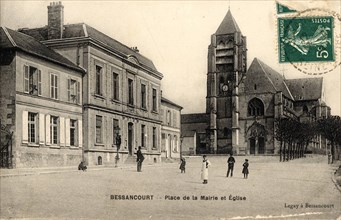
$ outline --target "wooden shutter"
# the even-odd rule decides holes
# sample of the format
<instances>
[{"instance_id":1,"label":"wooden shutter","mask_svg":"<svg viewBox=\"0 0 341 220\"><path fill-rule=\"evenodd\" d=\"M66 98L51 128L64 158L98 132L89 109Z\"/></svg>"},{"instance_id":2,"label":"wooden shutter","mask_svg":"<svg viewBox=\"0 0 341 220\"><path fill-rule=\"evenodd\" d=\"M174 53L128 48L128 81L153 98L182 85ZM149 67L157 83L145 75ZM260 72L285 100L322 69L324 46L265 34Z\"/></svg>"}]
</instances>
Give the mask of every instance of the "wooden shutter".
<instances>
[{"instance_id":1,"label":"wooden shutter","mask_svg":"<svg viewBox=\"0 0 341 220\"><path fill-rule=\"evenodd\" d=\"M42 93L42 85L41 80L42 82L41 77L41 70L38 70L38 95L40 95L41 97Z\"/></svg>"},{"instance_id":2,"label":"wooden shutter","mask_svg":"<svg viewBox=\"0 0 341 220\"><path fill-rule=\"evenodd\" d=\"M68 101L70 101L71 97L71 90L70 92L71 84L71 79L68 79L67 91L68 95Z\"/></svg>"},{"instance_id":3,"label":"wooden shutter","mask_svg":"<svg viewBox=\"0 0 341 220\"><path fill-rule=\"evenodd\" d=\"M82 134L83 129L82 124L82 120L78 120L77 126L78 136L78 141L75 142L78 143L78 146L81 147L83 146L83 132Z\"/></svg>"},{"instance_id":4,"label":"wooden shutter","mask_svg":"<svg viewBox=\"0 0 341 220\"><path fill-rule=\"evenodd\" d=\"M60 146L65 146L65 119L64 117L60 117L59 120L59 138Z\"/></svg>"},{"instance_id":5,"label":"wooden shutter","mask_svg":"<svg viewBox=\"0 0 341 220\"><path fill-rule=\"evenodd\" d=\"M51 145L50 130L50 115L46 115L45 122L46 126L45 127L46 134L45 132L46 136L46 145Z\"/></svg>"},{"instance_id":6,"label":"wooden shutter","mask_svg":"<svg viewBox=\"0 0 341 220\"><path fill-rule=\"evenodd\" d=\"M80 93L80 83L81 82L77 81L77 103L80 104L81 102L81 101L80 98L81 100Z\"/></svg>"},{"instance_id":7,"label":"wooden shutter","mask_svg":"<svg viewBox=\"0 0 341 220\"><path fill-rule=\"evenodd\" d=\"M45 119L44 114L39 113L39 144L44 144L45 140Z\"/></svg>"},{"instance_id":8,"label":"wooden shutter","mask_svg":"<svg viewBox=\"0 0 341 220\"><path fill-rule=\"evenodd\" d=\"M50 98L53 98L54 97L53 82L53 76L54 75L50 74L50 80L49 84L50 90Z\"/></svg>"},{"instance_id":9,"label":"wooden shutter","mask_svg":"<svg viewBox=\"0 0 341 220\"><path fill-rule=\"evenodd\" d=\"M28 111L23 111L22 116L22 142L24 143L28 143Z\"/></svg>"},{"instance_id":10,"label":"wooden shutter","mask_svg":"<svg viewBox=\"0 0 341 220\"><path fill-rule=\"evenodd\" d=\"M53 76L55 77L54 81L55 85L54 83L55 89L55 99L58 99L58 76L56 75Z\"/></svg>"},{"instance_id":11,"label":"wooden shutter","mask_svg":"<svg viewBox=\"0 0 341 220\"><path fill-rule=\"evenodd\" d=\"M26 65L24 65L24 92L28 93L29 91L29 67Z\"/></svg>"},{"instance_id":12,"label":"wooden shutter","mask_svg":"<svg viewBox=\"0 0 341 220\"><path fill-rule=\"evenodd\" d=\"M65 144L66 146L70 146L70 120L71 119L67 118L65 120Z\"/></svg>"}]
</instances>

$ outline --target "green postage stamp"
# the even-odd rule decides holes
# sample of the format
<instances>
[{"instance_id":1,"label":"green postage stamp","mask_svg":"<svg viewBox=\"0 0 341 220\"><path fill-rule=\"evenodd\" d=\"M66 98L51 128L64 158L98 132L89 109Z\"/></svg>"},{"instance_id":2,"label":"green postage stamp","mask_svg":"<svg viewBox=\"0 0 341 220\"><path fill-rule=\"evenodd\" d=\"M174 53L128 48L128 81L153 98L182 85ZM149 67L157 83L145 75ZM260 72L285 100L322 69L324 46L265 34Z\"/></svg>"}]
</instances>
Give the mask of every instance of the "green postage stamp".
<instances>
[{"instance_id":1,"label":"green postage stamp","mask_svg":"<svg viewBox=\"0 0 341 220\"><path fill-rule=\"evenodd\" d=\"M333 29L334 25L334 18L331 16L319 16L315 17L302 17L278 18L278 33L279 61L280 63L307 62L322 62L326 61L332 62L335 60L334 53Z\"/></svg>"}]
</instances>

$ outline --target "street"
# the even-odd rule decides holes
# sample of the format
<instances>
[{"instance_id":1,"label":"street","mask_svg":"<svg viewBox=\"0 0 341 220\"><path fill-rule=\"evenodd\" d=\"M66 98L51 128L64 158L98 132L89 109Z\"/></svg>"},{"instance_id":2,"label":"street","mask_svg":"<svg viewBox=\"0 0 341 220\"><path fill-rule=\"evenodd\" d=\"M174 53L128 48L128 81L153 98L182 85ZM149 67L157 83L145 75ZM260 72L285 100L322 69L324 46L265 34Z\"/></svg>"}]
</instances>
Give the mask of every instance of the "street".
<instances>
[{"instance_id":1,"label":"street","mask_svg":"<svg viewBox=\"0 0 341 220\"><path fill-rule=\"evenodd\" d=\"M200 177L201 157L187 158L186 173L181 175L178 162L150 166L143 164L142 172L136 172L136 167L106 169L83 172L70 172L24 176L4 177L0 178L1 188L1 218L48 218L77 219L81 218L90 219L239 219L268 218L277 219L281 218L290 219L335 219L341 214L340 193L331 180L332 167L327 164L325 156L310 156L288 162L279 163L277 157L267 156L248 156L250 173L248 179L243 179L242 166L245 156L235 156L236 161L233 178L226 178L226 163L227 157L219 156L207 156L212 164L209 170L209 177L208 184L202 184Z\"/></svg>"}]
</instances>

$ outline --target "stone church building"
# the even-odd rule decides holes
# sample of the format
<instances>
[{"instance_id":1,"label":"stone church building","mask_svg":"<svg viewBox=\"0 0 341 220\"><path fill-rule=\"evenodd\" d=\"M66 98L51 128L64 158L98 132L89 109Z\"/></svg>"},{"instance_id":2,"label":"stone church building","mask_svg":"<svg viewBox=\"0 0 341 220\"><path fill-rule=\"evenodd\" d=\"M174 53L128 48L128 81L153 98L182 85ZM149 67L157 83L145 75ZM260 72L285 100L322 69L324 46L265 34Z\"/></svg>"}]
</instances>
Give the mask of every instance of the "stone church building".
<instances>
[{"instance_id":1,"label":"stone church building","mask_svg":"<svg viewBox=\"0 0 341 220\"><path fill-rule=\"evenodd\" d=\"M255 57L247 70L247 41L229 10L217 30L211 37L211 43L208 48L208 62L206 108L206 113L183 114L181 118L181 126L183 137L183 152L202 153L228 153L232 152L239 155L277 154L279 150L279 144L275 138L275 119L286 117L302 120L313 120L330 115L330 108L324 103L323 78L286 79L279 73ZM327 143L318 136L311 144L317 148L321 148Z\"/></svg>"}]
</instances>

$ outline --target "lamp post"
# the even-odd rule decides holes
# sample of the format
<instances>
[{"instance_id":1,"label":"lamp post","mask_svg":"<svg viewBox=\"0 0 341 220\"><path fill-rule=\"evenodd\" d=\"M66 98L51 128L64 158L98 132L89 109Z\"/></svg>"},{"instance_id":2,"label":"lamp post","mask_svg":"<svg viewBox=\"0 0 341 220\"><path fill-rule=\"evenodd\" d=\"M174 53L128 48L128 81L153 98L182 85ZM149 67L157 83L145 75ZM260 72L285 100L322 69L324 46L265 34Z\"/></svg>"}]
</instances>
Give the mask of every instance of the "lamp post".
<instances>
[{"instance_id":1,"label":"lamp post","mask_svg":"<svg viewBox=\"0 0 341 220\"><path fill-rule=\"evenodd\" d=\"M183 137L181 134L180 139L180 160L182 157L182 145L183 141Z\"/></svg>"},{"instance_id":2,"label":"lamp post","mask_svg":"<svg viewBox=\"0 0 341 220\"><path fill-rule=\"evenodd\" d=\"M121 135L119 134L120 128L121 127L118 126L114 127L114 130L116 135L115 142L117 149L115 159L115 167L117 167L117 164L120 158L119 155L119 151L121 143Z\"/></svg>"}]
</instances>

